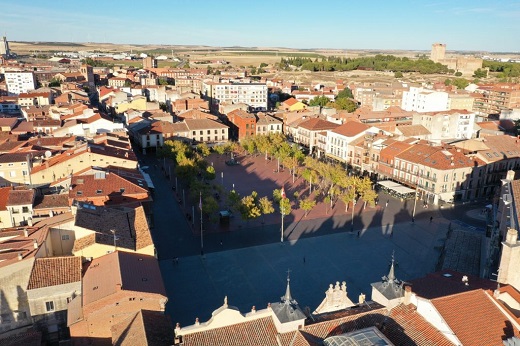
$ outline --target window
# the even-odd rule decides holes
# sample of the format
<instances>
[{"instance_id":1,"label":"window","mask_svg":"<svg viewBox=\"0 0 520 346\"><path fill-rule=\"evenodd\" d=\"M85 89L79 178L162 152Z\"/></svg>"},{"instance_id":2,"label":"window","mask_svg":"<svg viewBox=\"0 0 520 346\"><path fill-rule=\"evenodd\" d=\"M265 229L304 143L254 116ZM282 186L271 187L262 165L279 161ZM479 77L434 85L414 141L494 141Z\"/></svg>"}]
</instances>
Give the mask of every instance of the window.
<instances>
[{"instance_id":1,"label":"window","mask_svg":"<svg viewBox=\"0 0 520 346\"><path fill-rule=\"evenodd\" d=\"M10 177L16 177L16 171L10 171Z\"/></svg>"},{"instance_id":2,"label":"window","mask_svg":"<svg viewBox=\"0 0 520 346\"><path fill-rule=\"evenodd\" d=\"M192 135L195 136L196 135L196 131L192 131Z\"/></svg>"},{"instance_id":3,"label":"window","mask_svg":"<svg viewBox=\"0 0 520 346\"><path fill-rule=\"evenodd\" d=\"M29 208L25 206L23 207L22 208L22 212L24 213L28 213L29 212Z\"/></svg>"},{"instance_id":4,"label":"window","mask_svg":"<svg viewBox=\"0 0 520 346\"><path fill-rule=\"evenodd\" d=\"M207 130L207 134L210 134L212 132L209 130Z\"/></svg>"},{"instance_id":5,"label":"window","mask_svg":"<svg viewBox=\"0 0 520 346\"><path fill-rule=\"evenodd\" d=\"M77 196L81 196L82 195L82 191L78 191L76 192Z\"/></svg>"},{"instance_id":6,"label":"window","mask_svg":"<svg viewBox=\"0 0 520 346\"><path fill-rule=\"evenodd\" d=\"M201 129L199 132L200 135L203 135L203 131Z\"/></svg>"},{"instance_id":7,"label":"window","mask_svg":"<svg viewBox=\"0 0 520 346\"><path fill-rule=\"evenodd\" d=\"M46 311L49 312L54 311L54 302L52 301L47 301L49 302L45 302L46 307Z\"/></svg>"},{"instance_id":8,"label":"window","mask_svg":"<svg viewBox=\"0 0 520 346\"><path fill-rule=\"evenodd\" d=\"M69 240L69 235L62 235L61 238L61 240Z\"/></svg>"}]
</instances>

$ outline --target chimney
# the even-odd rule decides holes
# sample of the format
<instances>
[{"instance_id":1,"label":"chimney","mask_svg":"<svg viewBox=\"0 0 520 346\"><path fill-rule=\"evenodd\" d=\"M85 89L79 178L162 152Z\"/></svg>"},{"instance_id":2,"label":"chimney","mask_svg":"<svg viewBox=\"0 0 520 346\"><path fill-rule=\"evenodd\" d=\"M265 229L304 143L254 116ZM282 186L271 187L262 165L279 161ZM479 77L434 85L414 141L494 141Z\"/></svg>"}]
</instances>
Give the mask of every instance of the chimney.
<instances>
[{"instance_id":1,"label":"chimney","mask_svg":"<svg viewBox=\"0 0 520 346\"><path fill-rule=\"evenodd\" d=\"M24 233L24 237L28 238L27 237L29 236L29 232L28 232L27 228L24 228L23 233Z\"/></svg>"},{"instance_id":2,"label":"chimney","mask_svg":"<svg viewBox=\"0 0 520 346\"><path fill-rule=\"evenodd\" d=\"M195 325L199 326L200 324L199 319L197 316L195 320Z\"/></svg>"},{"instance_id":3,"label":"chimney","mask_svg":"<svg viewBox=\"0 0 520 346\"><path fill-rule=\"evenodd\" d=\"M20 253L18 253L18 260L22 260L23 259L23 255Z\"/></svg>"},{"instance_id":4,"label":"chimney","mask_svg":"<svg viewBox=\"0 0 520 346\"><path fill-rule=\"evenodd\" d=\"M509 228L506 235L506 239L505 243L509 245L516 245L518 237L518 231L515 229Z\"/></svg>"},{"instance_id":5,"label":"chimney","mask_svg":"<svg viewBox=\"0 0 520 346\"><path fill-rule=\"evenodd\" d=\"M411 302L412 291L410 286L405 286L404 299L403 303L406 305L409 305Z\"/></svg>"},{"instance_id":6,"label":"chimney","mask_svg":"<svg viewBox=\"0 0 520 346\"><path fill-rule=\"evenodd\" d=\"M358 301L358 305L361 305L365 303L365 296L362 292L359 296Z\"/></svg>"},{"instance_id":7,"label":"chimney","mask_svg":"<svg viewBox=\"0 0 520 346\"><path fill-rule=\"evenodd\" d=\"M38 243L36 239L33 240L33 245L34 249L37 249L38 247Z\"/></svg>"},{"instance_id":8,"label":"chimney","mask_svg":"<svg viewBox=\"0 0 520 346\"><path fill-rule=\"evenodd\" d=\"M252 306L251 313L256 313L256 307L254 306Z\"/></svg>"},{"instance_id":9,"label":"chimney","mask_svg":"<svg viewBox=\"0 0 520 346\"><path fill-rule=\"evenodd\" d=\"M118 284L120 283L116 284L116 291L121 291L122 289L122 284Z\"/></svg>"},{"instance_id":10,"label":"chimney","mask_svg":"<svg viewBox=\"0 0 520 346\"><path fill-rule=\"evenodd\" d=\"M515 174L516 173L512 170L508 170L506 174L506 180L512 181L513 179L514 181Z\"/></svg>"}]
</instances>

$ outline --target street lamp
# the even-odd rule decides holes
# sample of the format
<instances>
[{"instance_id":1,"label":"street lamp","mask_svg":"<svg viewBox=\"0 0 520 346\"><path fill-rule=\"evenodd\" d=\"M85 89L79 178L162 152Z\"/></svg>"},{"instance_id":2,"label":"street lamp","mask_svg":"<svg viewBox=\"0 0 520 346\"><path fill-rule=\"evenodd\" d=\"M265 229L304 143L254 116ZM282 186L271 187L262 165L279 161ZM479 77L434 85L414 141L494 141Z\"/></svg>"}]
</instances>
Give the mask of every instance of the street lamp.
<instances>
[{"instance_id":1,"label":"street lamp","mask_svg":"<svg viewBox=\"0 0 520 346\"><path fill-rule=\"evenodd\" d=\"M356 204L356 201L354 197L353 199L352 213L351 224L351 232L353 232L354 228L354 209L356 208L354 208Z\"/></svg>"},{"instance_id":2,"label":"street lamp","mask_svg":"<svg viewBox=\"0 0 520 346\"><path fill-rule=\"evenodd\" d=\"M412 222L414 222L416 210L417 199L418 181L416 181L416 187L414 195L414 205L412 215Z\"/></svg>"}]
</instances>

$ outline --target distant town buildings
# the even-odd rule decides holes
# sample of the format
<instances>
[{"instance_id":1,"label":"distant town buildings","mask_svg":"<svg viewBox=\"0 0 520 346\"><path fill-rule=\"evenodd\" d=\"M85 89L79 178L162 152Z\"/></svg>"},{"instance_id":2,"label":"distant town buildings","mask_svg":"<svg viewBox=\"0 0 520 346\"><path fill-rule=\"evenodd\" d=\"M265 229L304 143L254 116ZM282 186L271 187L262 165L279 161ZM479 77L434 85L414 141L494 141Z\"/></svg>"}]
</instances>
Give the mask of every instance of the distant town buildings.
<instances>
[{"instance_id":1,"label":"distant town buildings","mask_svg":"<svg viewBox=\"0 0 520 346\"><path fill-rule=\"evenodd\" d=\"M6 72L4 73L8 94L9 95L18 95L22 93L27 93L36 89L36 81L33 72L21 71L19 72Z\"/></svg>"},{"instance_id":2,"label":"distant town buildings","mask_svg":"<svg viewBox=\"0 0 520 346\"><path fill-rule=\"evenodd\" d=\"M479 58L469 57L446 58L446 44L434 43L432 46L430 58L433 61L445 65L449 68L466 75L471 75L478 69L482 67L483 60Z\"/></svg>"}]
</instances>

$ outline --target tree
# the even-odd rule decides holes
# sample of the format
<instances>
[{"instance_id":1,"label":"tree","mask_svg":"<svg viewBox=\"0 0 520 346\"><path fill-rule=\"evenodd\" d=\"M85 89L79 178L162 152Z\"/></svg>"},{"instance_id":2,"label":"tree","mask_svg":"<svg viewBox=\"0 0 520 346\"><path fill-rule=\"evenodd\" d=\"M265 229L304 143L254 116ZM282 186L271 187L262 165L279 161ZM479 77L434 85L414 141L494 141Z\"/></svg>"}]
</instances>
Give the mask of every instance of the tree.
<instances>
[{"instance_id":1,"label":"tree","mask_svg":"<svg viewBox=\"0 0 520 346\"><path fill-rule=\"evenodd\" d=\"M475 71L474 72L473 77L478 78L483 78L487 77L487 70L479 68Z\"/></svg>"},{"instance_id":2,"label":"tree","mask_svg":"<svg viewBox=\"0 0 520 346\"><path fill-rule=\"evenodd\" d=\"M300 201L299 205L301 209L305 211L305 217L307 217L309 211L316 205L316 201L314 199L308 198L306 199L300 200Z\"/></svg>"},{"instance_id":3,"label":"tree","mask_svg":"<svg viewBox=\"0 0 520 346\"><path fill-rule=\"evenodd\" d=\"M399 71L398 71L394 73L394 77L397 78L403 78L403 73Z\"/></svg>"},{"instance_id":4,"label":"tree","mask_svg":"<svg viewBox=\"0 0 520 346\"><path fill-rule=\"evenodd\" d=\"M280 213L283 216L289 215L291 212L291 207L290 202L288 198L282 198L284 199L280 199L279 203Z\"/></svg>"},{"instance_id":5,"label":"tree","mask_svg":"<svg viewBox=\"0 0 520 346\"><path fill-rule=\"evenodd\" d=\"M159 106L162 111L167 112L168 110L168 105L166 103L160 102L159 101Z\"/></svg>"},{"instance_id":6,"label":"tree","mask_svg":"<svg viewBox=\"0 0 520 346\"><path fill-rule=\"evenodd\" d=\"M222 155L226 152L226 148L225 145L216 145L218 146L214 146L213 149L217 154Z\"/></svg>"},{"instance_id":7,"label":"tree","mask_svg":"<svg viewBox=\"0 0 520 346\"><path fill-rule=\"evenodd\" d=\"M375 201L377 197L377 193L374 190L370 189L369 190L365 190L361 195L361 197L365 203L367 203L372 207L376 206L375 205Z\"/></svg>"},{"instance_id":8,"label":"tree","mask_svg":"<svg viewBox=\"0 0 520 346\"><path fill-rule=\"evenodd\" d=\"M210 150L207 145L206 143L199 143L196 148L197 148L198 152L200 153L202 157L206 157L210 155Z\"/></svg>"},{"instance_id":9,"label":"tree","mask_svg":"<svg viewBox=\"0 0 520 346\"><path fill-rule=\"evenodd\" d=\"M323 107L327 105L330 101L326 96L317 96L315 97L309 101L309 106L318 106Z\"/></svg>"},{"instance_id":10,"label":"tree","mask_svg":"<svg viewBox=\"0 0 520 346\"><path fill-rule=\"evenodd\" d=\"M336 99L335 102L331 102L326 105L329 106L338 110L346 110L350 113L354 112L357 108L357 103L354 101L350 99L346 98L339 98L341 99Z\"/></svg>"},{"instance_id":11,"label":"tree","mask_svg":"<svg viewBox=\"0 0 520 346\"><path fill-rule=\"evenodd\" d=\"M267 215L273 213L274 211L273 203L272 202L268 197L264 196L258 200L258 206L263 216L263 223L265 220L265 215Z\"/></svg>"},{"instance_id":12,"label":"tree","mask_svg":"<svg viewBox=\"0 0 520 346\"><path fill-rule=\"evenodd\" d=\"M130 80L126 80L124 84L124 87L131 87L132 84Z\"/></svg>"},{"instance_id":13,"label":"tree","mask_svg":"<svg viewBox=\"0 0 520 346\"><path fill-rule=\"evenodd\" d=\"M240 201L239 210L243 219L247 221L254 218L259 217L262 213L258 205L257 193L254 190L251 195L243 197Z\"/></svg>"},{"instance_id":14,"label":"tree","mask_svg":"<svg viewBox=\"0 0 520 346\"><path fill-rule=\"evenodd\" d=\"M328 214L328 206L330 202L331 204L331 198L328 194L327 196L325 196L324 200L323 200L325 204L326 208L326 214Z\"/></svg>"},{"instance_id":15,"label":"tree","mask_svg":"<svg viewBox=\"0 0 520 346\"><path fill-rule=\"evenodd\" d=\"M52 78L49 82L48 86L51 87L59 87L61 84L61 80L57 78Z\"/></svg>"},{"instance_id":16,"label":"tree","mask_svg":"<svg viewBox=\"0 0 520 346\"><path fill-rule=\"evenodd\" d=\"M458 77L462 76L462 72L456 72L454 75Z\"/></svg>"},{"instance_id":17,"label":"tree","mask_svg":"<svg viewBox=\"0 0 520 346\"><path fill-rule=\"evenodd\" d=\"M277 189L273 190L273 198L276 203L279 203L282 198L281 193L281 189Z\"/></svg>"},{"instance_id":18,"label":"tree","mask_svg":"<svg viewBox=\"0 0 520 346\"><path fill-rule=\"evenodd\" d=\"M452 85L450 84L452 83L450 79L445 79L444 84L446 86Z\"/></svg>"},{"instance_id":19,"label":"tree","mask_svg":"<svg viewBox=\"0 0 520 346\"><path fill-rule=\"evenodd\" d=\"M345 98L354 99L353 94L350 88L347 87L340 91L336 97L336 99Z\"/></svg>"},{"instance_id":20,"label":"tree","mask_svg":"<svg viewBox=\"0 0 520 346\"><path fill-rule=\"evenodd\" d=\"M216 212L219 208L218 202L216 201L214 197L210 196L207 196L203 199L202 204L202 212L208 216Z\"/></svg>"},{"instance_id":21,"label":"tree","mask_svg":"<svg viewBox=\"0 0 520 346\"><path fill-rule=\"evenodd\" d=\"M235 190L231 190L228 195L227 201L228 203L228 207L235 210L239 209L240 199L240 195Z\"/></svg>"},{"instance_id":22,"label":"tree","mask_svg":"<svg viewBox=\"0 0 520 346\"><path fill-rule=\"evenodd\" d=\"M268 65L268 64L263 62L262 62L259 67L261 68L269 66Z\"/></svg>"},{"instance_id":23,"label":"tree","mask_svg":"<svg viewBox=\"0 0 520 346\"><path fill-rule=\"evenodd\" d=\"M216 176L216 174L215 170L213 166L208 166L204 172L204 179L207 180L214 180Z\"/></svg>"},{"instance_id":24,"label":"tree","mask_svg":"<svg viewBox=\"0 0 520 346\"><path fill-rule=\"evenodd\" d=\"M452 81L452 85L456 86L459 89L464 89L469 85L469 81L463 78L457 78Z\"/></svg>"}]
</instances>

